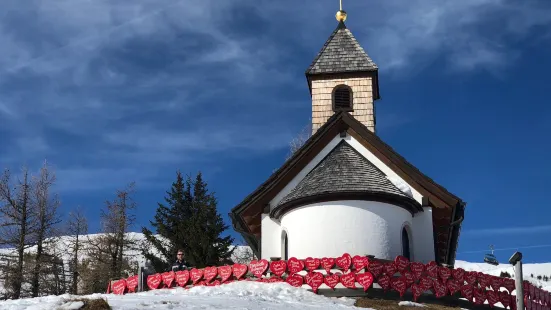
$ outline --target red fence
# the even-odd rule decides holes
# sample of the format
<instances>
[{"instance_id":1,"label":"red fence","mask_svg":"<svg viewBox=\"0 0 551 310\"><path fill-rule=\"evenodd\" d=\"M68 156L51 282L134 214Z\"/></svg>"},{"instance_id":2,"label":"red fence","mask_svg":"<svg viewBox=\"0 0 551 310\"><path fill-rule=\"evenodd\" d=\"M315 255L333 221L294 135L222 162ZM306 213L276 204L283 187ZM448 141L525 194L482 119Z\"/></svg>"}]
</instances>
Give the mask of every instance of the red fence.
<instances>
[{"instance_id":1,"label":"red fence","mask_svg":"<svg viewBox=\"0 0 551 310\"><path fill-rule=\"evenodd\" d=\"M349 253L337 258L309 258L302 260L291 258L287 261L254 260L248 265L238 264L185 271L159 273L147 276L147 287L151 290L178 286L186 288L193 286L214 286L242 280L272 283L277 282L286 282L295 287L307 285L316 293L320 287L325 286L334 290L339 284L348 289L362 289L366 291L376 282L384 291L395 290L402 296L409 288L415 300L425 292L431 292L438 298L446 296L462 297L475 304L482 305L487 301L491 307L500 302L505 308L516 309L515 295L510 294L515 290L515 281L510 278L504 278L473 271L466 271L460 268L455 269L439 266L433 260L427 264L412 262L402 256L397 256L394 261L383 261L362 256L351 257ZM528 281L524 281L524 297L526 309L543 310L551 310L551 294L535 286ZM108 291L117 294L135 292L138 284L138 276L116 281ZM304 276L298 273L306 271Z\"/></svg>"}]
</instances>

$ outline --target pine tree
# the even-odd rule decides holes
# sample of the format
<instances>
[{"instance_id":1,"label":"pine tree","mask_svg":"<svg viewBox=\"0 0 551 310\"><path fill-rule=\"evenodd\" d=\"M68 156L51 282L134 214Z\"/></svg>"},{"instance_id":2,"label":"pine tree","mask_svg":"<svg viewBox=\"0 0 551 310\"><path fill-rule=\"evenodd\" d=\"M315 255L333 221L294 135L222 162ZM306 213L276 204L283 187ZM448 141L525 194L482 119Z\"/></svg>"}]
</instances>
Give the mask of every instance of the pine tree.
<instances>
[{"instance_id":1,"label":"pine tree","mask_svg":"<svg viewBox=\"0 0 551 310\"><path fill-rule=\"evenodd\" d=\"M178 170L176 180L165 198L166 204L159 203L154 219L150 224L155 228L157 235L147 228L142 229L147 241L144 248L144 254L157 271L166 270L169 262L175 259L175 252L180 248L184 250L186 261L194 267L200 268L228 263L233 251L231 247L233 240L230 236L224 237L219 236L229 227L224 222L217 210L217 202L213 193L208 192L207 185L203 180L200 172L193 182L189 176L185 181ZM149 250L151 246L161 255L156 255Z\"/></svg>"}]
</instances>

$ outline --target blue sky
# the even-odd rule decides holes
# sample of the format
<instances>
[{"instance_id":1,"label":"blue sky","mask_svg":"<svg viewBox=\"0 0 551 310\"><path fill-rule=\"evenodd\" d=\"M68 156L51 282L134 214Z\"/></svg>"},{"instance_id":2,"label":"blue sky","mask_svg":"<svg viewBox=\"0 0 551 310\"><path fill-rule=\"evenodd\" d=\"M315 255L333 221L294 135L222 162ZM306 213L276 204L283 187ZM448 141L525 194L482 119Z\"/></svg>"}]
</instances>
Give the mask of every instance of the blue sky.
<instances>
[{"instance_id":1,"label":"blue sky","mask_svg":"<svg viewBox=\"0 0 551 310\"><path fill-rule=\"evenodd\" d=\"M304 72L336 25L337 0L278 1L256 0L186 0L99 1L69 0L52 2L7 0L0 5L0 166L16 169L25 163L36 170L45 158L55 166L64 214L79 204L85 207L92 229L98 229L98 215L105 199L111 199L116 189L136 180L139 225L147 225L175 176L176 169L192 174L202 170L211 189L217 193L220 209L224 216L283 163L290 140L310 122L310 99ZM349 13L348 26L379 67L381 99L377 103L377 134L418 168L468 203L457 259L480 261L489 244L508 249L495 253L504 262L514 250L509 248L523 247L526 262L551 261L549 193L551 113L550 101L551 5L548 1L464 0L400 0L372 1L344 0L344 7Z\"/></svg>"}]
</instances>

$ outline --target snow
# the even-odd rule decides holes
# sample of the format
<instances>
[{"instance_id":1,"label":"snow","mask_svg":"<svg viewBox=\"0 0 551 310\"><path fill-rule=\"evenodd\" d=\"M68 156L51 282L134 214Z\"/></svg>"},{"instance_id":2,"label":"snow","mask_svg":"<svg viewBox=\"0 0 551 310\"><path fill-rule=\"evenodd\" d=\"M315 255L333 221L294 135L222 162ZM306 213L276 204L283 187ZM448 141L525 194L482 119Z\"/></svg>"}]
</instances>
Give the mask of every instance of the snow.
<instances>
[{"instance_id":1,"label":"snow","mask_svg":"<svg viewBox=\"0 0 551 310\"><path fill-rule=\"evenodd\" d=\"M400 306L415 307L425 307L425 305L418 303L410 301L400 301L398 305Z\"/></svg>"},{"instance_id":2,"label":"snow","mask_svg":"<svg viewBox=\"0 0 551 310\"><path fill-rule=\"evenodd\" d=\"M83 304L69 303L71 297L82 298L103 298L107 300L113 310L126 309L210 309L272 309L276 310L321 309L358 309L352 305L355 300L346 298L339 299L320 296L306 290L293 287L285 283L258 283L250 281L242 281L215 287L195 287L188 290L180 288L159 290L125 295L113 295L97 294L86 296L74 296L66 295L4 301L0 303L0 308L4 310L24 310L79 309L74 307Z\"/></svg>"},{"instance_id":3,"label":"snow","mask_svg":"<svg viewBox=\"0 0 551 310\"><path fill-rule=\"evenodd\" d=\"M413 198L413 195L411 187L408 184L401 180L397 178L389 176L387 176L387 179L401 191L408 196L412 198Z\"/></svg>"}]
</instances>

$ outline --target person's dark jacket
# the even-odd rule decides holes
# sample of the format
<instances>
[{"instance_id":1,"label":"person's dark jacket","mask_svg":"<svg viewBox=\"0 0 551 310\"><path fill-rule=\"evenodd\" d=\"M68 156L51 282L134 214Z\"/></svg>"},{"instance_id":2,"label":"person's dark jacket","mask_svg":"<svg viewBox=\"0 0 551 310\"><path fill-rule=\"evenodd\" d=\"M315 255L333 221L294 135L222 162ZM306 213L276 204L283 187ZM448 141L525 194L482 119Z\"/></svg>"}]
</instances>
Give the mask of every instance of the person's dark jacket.
<instances>
[{"instance_id":1,"label":"person's dark jacket","mask_svg":"<svg viewBox=\"0 0 551 310\"><path fill-rule=\"evenodd\" d=\"M180 261L176 260L172 265L170 268L170 271L175 271L173 272L179 271L186 270L190 269L189 264L185 261Z\"/></svg>"}]
</instances>

